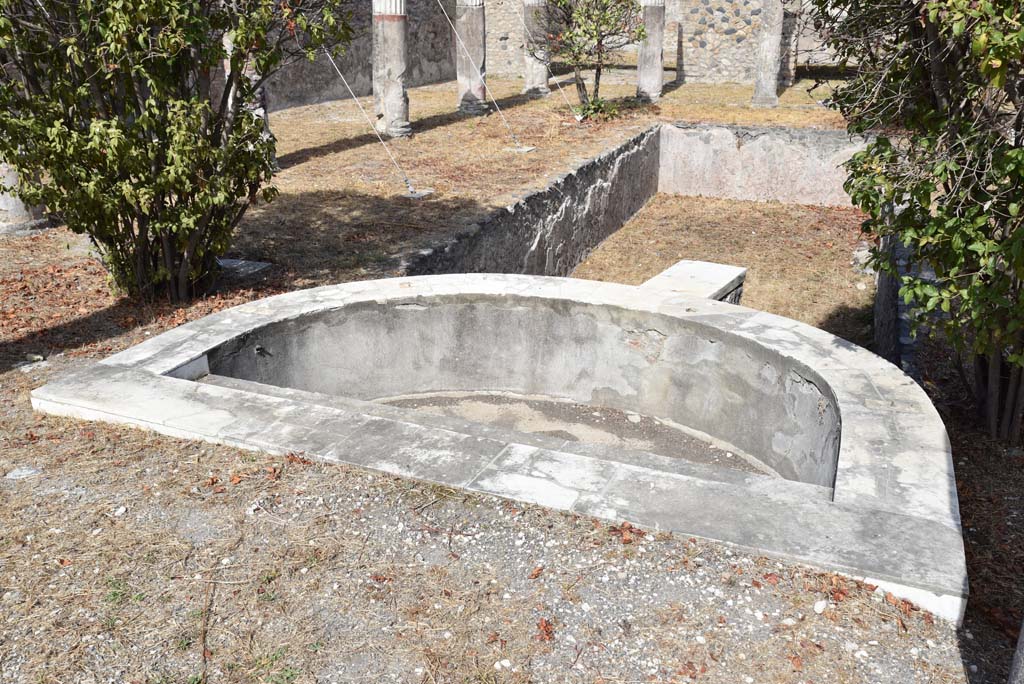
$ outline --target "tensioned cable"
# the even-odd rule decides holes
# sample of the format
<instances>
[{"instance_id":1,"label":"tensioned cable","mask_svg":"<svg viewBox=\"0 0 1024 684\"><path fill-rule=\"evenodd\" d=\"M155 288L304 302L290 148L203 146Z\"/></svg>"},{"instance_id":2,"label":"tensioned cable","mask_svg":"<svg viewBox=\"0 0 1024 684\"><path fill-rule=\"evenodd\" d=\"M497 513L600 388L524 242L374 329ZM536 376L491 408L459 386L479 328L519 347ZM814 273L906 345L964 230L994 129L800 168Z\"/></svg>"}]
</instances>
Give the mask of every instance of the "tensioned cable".
<instances>
[{"instance_id":1,"label":"tensioned cable","mask_svg":"<svg viewBox=\"0 0 1024 684\"><path fill-rule=\"evenodd\" d=\"M337 64L328 50L324 47L324 52L342 81L353 100L387 153L389 158L405 184L409 193L409 196L417 198L423 194L421 192L417 192L409 178L397 161L395 157L381 135L379 131L354 93Z\"/></svg>"},{"instance_id":2,"label":"tensioned cable","mask_svg":"<svg viewBox=\"0 0 1024 684\"><path fill-rule=\"evenodd\" d=\"M480 79L489 98L490 98L508 131L517 148L524 150L527 149L521 142L505 116L493 95L482 72L477 66L472 56L443 5L440 0L436 1L449 24L452 29L458 43L462 48Z\"/></svg>"},{"instance_id":3,"label":"tensioned cable","mask_svg":"<svg viewBox=\"0 0 1024 684\"><path fill-rule=\"evenodd\" d=\"M569 100L557 77L554 73L550 66L550 62L544 60L544 64L547 72L551 77L568 107L572 110L572 105ZM523 5L520 3L517 13L523 27L528 46L536 43L532 33L526 23ZM578 122L583 118L577 113L575 116ZM530 58L537 59L534 55L530 53Z\"/></svg>"}]
</instances>

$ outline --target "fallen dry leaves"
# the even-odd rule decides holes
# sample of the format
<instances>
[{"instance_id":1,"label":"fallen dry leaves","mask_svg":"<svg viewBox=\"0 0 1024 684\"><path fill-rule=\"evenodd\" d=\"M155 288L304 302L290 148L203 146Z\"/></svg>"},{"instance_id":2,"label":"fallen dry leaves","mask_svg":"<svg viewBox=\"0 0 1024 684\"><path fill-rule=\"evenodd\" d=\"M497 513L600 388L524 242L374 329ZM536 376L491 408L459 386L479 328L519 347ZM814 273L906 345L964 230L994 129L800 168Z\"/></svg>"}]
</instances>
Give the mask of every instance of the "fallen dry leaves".
<instances>
[{"instance_id":1,"label":"fallen dry leaves","mask_svg":"<svg viewBox=\"0 0 1024 684\"><path fill-rule=\"evenodd\" d=\"M623 521L620 525L610 527L609 531L612 536L619 538L622 544L626 545L631 544L635 541L643 538L647 533L643 530L635 527L628 522Z\"/></svg>"},{"instance_id":2,"label":"fallen dry leaves","mask_svg":"<svg viewBox=\"0 0 1024 684\"><path fill-rule=\"evenodd\" d=\"M541 618L537 624L537 634L534 636L537 641L548 642L554 640L555 632L555 627L550 621L545 618Z\"/></svg>"}]
</instances>

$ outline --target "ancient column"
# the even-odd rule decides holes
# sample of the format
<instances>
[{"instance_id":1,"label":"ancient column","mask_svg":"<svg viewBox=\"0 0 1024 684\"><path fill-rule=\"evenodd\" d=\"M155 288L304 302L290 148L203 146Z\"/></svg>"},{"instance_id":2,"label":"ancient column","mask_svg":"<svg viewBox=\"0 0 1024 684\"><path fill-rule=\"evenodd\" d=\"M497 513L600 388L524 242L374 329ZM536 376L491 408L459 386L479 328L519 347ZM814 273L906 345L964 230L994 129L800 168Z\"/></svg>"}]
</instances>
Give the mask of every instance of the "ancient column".
<instances>
[{"instance_id":1,"label":"ancient column","mask_svg":"<svg viewBox=\"0 0 1024 684\"><path fill-rule=\"evenodd\" d=\"M523 56L524 60L524 94L543 96L547 95L551 92L548 83L548 54L546 48L546 34L547 28L546 13L546 0L523 0L522 8L524 24Z\"/></svg>"},{"instance_id":2,"label":"ancient column","mask_svg":"<svg viewBox=\"0 0 1024 684\"><path fill-rule=\"evenodd\" d=\"M646 34L640 45L638 56L637 77L637 97L644 102L657 102L662 93L663 83L663 60L665 21L665 0L641 0L643 19Z\"/></svg>"},{"instance_id":3,"label":"ancient column","mask_svg":"<svg viewBox=\"0 0 1024 684\"><path fill-rule=\"evenodd\" d=\"M684 48L684 25L682 20L677 22L676 35L676 74L674 79L676 84L681 84L685 83L685 68L686 64Z\"/></svg>"},{"instance_id":4,"label":"ancient column","mask_svg":"<svg viewBox=\"0 0 1024 684\"><path fill-rule=\"evenodd\" d=\"M407 17L405 0L372 0L373 25L372 29L373 89L378 118L377 127L379 131L393 137L404 137L410 135L409 104L405 80L408 62L407 43Z\"/></svg>"},{"instance_id":5,"label":"ancient column","mask_svg":"<svg viewBox=\"0 0 1024 684\"><path fill-rule=\"evenodd\" d=\"M755 84L752 105L756 107L774 107L778 105L778 92L784 13L783 0L764 0L761 16L762 24L758 39L755 68Z\"/></svg>"},{"instance_id":6,"label":"ancient column","mask_svg":"<svg viewBox=\"0 0 1024 684\"><path fill-rule=\"evenodd\" d=\"M42 212L37 209L27 207L16 195L9 191L0 190L0 233L5 229L18 229L32 227L43 217ZM18 175L14 168L0 160L0 187L15 187L18 182Z\"/></svg>"},{"instance_id":7,"label":"ancient column","mask_svg":"<svg viewBox=\"0 0 1024 684\"><path fill-rule=\"evenodd\" d=\"M456 42L461 39L461 44L456 45L456 66L458 90L458 108L460 112L476 115L488 112L486 89L484 80L486 72L486 31L484 0L456 0L455 18Z\"/></svg>"}]
</instances>

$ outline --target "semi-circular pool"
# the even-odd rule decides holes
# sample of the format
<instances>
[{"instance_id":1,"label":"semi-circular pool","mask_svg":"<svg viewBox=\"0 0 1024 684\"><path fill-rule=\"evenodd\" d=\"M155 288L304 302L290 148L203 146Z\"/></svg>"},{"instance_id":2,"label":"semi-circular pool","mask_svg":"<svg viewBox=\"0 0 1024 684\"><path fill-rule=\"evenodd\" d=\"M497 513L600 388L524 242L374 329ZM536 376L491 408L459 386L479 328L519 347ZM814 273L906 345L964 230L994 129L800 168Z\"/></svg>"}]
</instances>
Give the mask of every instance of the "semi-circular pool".
<instances>
[{"instance_id":1,"label":"semi-circular pool","mask_svg":"<svg viewBox=\"0 0 1024 684\"><path fill-rule=\"evenodd\" d=\"M812 369L768 347L700 319L637 311L619 306L577 302L570 299L500 295L425 295L410 303L360 302L269 323L240 335L207 352L211 374L318 393L371 400L450 392L504 393L521 396L544 397L632 412L690 428L757 459L786 479L832 488L839 449L840 419L830 387Z\"/></svg>"},{"instance_id":2,"label":"semi-circular pool","mask_svg":"<svg viewBox=\"0 0 1024 684\"><path fill-rule=\"evenodd\" d=\"M968 591L950 446L940 418L922 390L900 370L868 351L796 321L693 295L686 280L670 278L639 287L556 278L504 275L448 275L357 282L290 293L235 307L182 326L32 392L34 407L53 413L132 424L165 433L282 454L294 452L464 489L731 543L755 551L867 579L947 619L960 620ZM598 420L608 411L675 426L757 460L768 473L738 470L618 445L577 443L570 439L419 410L404 404L410 397L466 395L529 397L593 408Z\"/></svg>"}]
</instances>

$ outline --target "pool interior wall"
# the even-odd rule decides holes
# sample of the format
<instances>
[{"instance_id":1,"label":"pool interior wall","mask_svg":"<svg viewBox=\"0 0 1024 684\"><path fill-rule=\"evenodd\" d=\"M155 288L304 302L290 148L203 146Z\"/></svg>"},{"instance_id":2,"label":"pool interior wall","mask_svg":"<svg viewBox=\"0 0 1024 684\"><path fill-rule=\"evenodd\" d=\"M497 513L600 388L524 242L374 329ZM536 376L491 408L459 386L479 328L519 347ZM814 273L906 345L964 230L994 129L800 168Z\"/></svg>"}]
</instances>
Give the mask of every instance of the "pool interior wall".
<instances>
[{"instance_id":1,"label":"pool interior wall","mask_svg":"<svg viewBox=\"0 0 1024 684\"><path fill-rule=\"evenodd\" d=\"M621 309L573 303L550 305L529 297L474 298L462 296L392 306L372 303L291 319L254 330L208 353L211 374L312 392L369 400L433 392L485 392L548 397L656 417L696 430L756 458L785 479L831 488L835 477L840 428L834 397L814 372L741 339L677 319Z\"/></svg>"}]
</instances>

